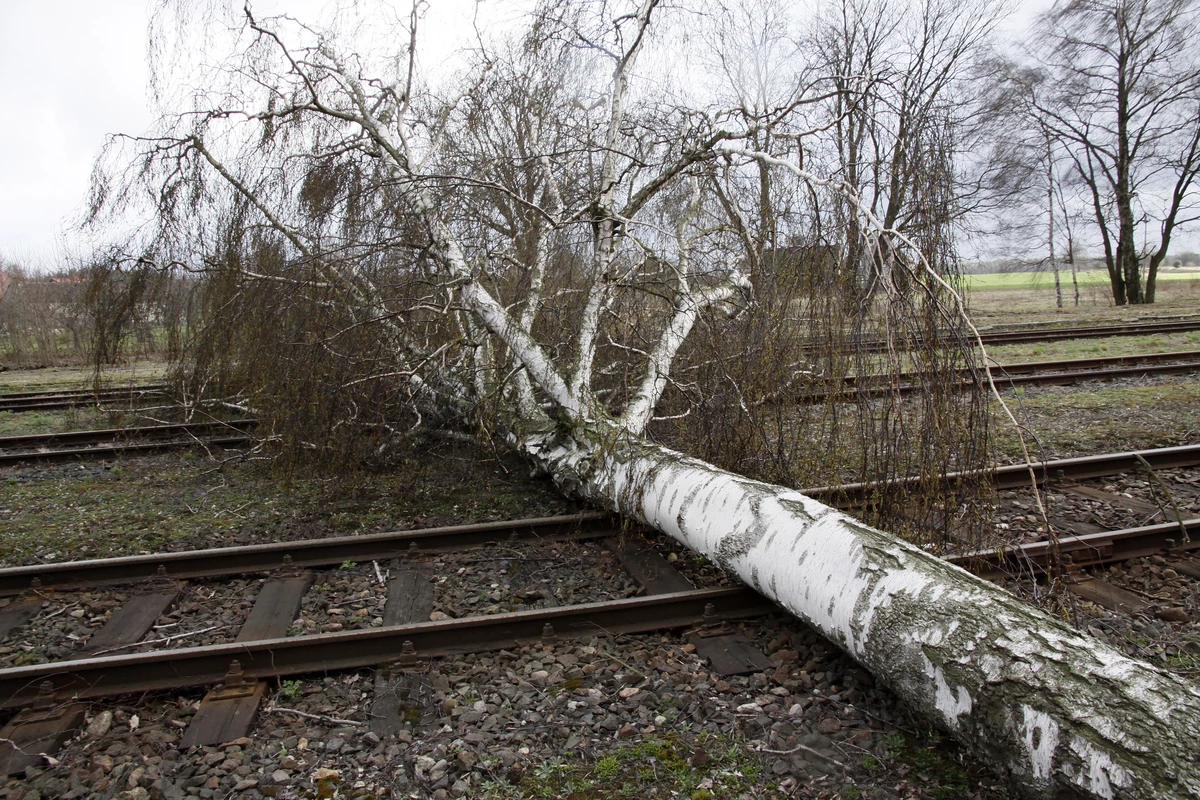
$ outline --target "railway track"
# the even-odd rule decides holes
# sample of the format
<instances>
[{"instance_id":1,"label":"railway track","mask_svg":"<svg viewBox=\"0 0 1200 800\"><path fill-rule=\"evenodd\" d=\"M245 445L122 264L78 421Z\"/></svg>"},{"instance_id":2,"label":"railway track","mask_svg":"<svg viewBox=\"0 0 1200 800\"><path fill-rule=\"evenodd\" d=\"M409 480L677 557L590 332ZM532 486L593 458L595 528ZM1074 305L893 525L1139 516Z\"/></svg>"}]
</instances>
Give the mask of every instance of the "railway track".
<instances>
[{"instance_id":1,"label":"railway track","mask_svg":"<svg viewBox=\"0 0 1200 800\"><path fill-rule=\"evenodd\" d=\"M18 436L0 437L0 466L21 463L70 461L160 452L192 446L231 447L244 444L252 440L250 433L258 426L255 419L212 421Z\"/></svg>"},{"instance_id":2,"label":"railway track","mask_svg":"<svg viewBox=\"0 0 1200 800\"><path fill-rule=\"evenodd\" d=\"M1172 353L1002 364L991 367L992 379L998 388L1005 389L1021 386L1071 385L1086 381L1188 374L1200 371L1200 351ZM844 379L845 390L839 396L847 400L862 395L873 397L913 394L923 389L920 375L915 373L901 373L888 380L875 376L864 377L848 376ZM969 390L984 378L981 372L974 374L969 370L959 370L960 390ZM808 392L797 398L802 403L824 402L828 397L827 392Z\"/></svg>"},{"instance_id":3,"label":"railway track","mask_svg":"<svg viewBox=\"0 0 1200 800\"><path fill-rule=\"evenodd\" d=\"M168 395L168 387L164 384L146 384L119 388L70 390L66 389L31 392L17 392L0 394L0 411L19 412L54 410L93 406L126 406L139 405L148 400L158 400Z\"/></svg>"},{"instance_id":4,"label":"railway track","mask_svg":"<svg viewBox=\"0 0 1200 800\"><path fill-rule=\"evenodd\" d=\"M1191 318L1132 322L1114 325L1078 326L1066 326L1019 330L981 330L981 337L986 345L995 345L1087 338L1102 338L1114 336L1126 336L1149 335L1185 332L1200 330L1200 316Z\"/></svg>"},{"instance_id":5,"label":"railway track","mask_svg":"<svg viewBox=\"0 0 1200 800\"><path fill-rule=\"evenodd\" d=\"M981 331L980 336L984 344L991 346L1011 344L1058 341L1072 339L1101 338L1123 336L1139 336L1188 332L1200 330L1200 317L1193 318L1092 326L1061 326L1041 328L990 330ZM880 352L906 344L912 346L918 343L912 340L899 343L880 340L866 340L856 343L856 347L867 352Z\"/></svg>"},{"instance_id":6,"label":"railway track","mask_svg":"<svg viewBox=\"0 0 1200 800\"><path fill-rule=\"evenodd\" d=\"M989 470L985 476L997 490L1002 490L1026 487L1033 481L1044 487L1050 482L1079 481L1121 474L1142 469L1147 465L1154 470L1178 469L1200 465L1200 445L1187 445L1176 447L1131 451L1023 464L1006 465ZM916 485L922 478L909 477L890 481L853 483L839 486L814 487L800 490L804 494L827 504L846 509L860 508L868 504L885 489ZM977 472L950 472L943 479L949 483L980 477Z\"/></svg>"},{"instance_id":7,"label":"railway track","mask_svg":"<svg viewBox=\"0 0 1200 800\"><path fill-rule=\"evenodd\" d=\"M212 687L179 744L184 747L230 741L246 734L272 678L376 667L376 690L385 706L390 684L423 669L427 659L592 637L598 632L629 634L688 628L690 641L713 662L712 671L730 675L774 667L728 623L772 613L776 608L744 586L696 586L637 535L620 535L620 521L604 513L555 518L29 566L0 570L0 594L11 599L0 611L0 635L9 636L44 612L47 601L62 605L71 591L119 586L122 599L78 652L56 661L0 668L0 707L17 713L0 733L0 766L18 773L69 737L82 719L85 702L109 696L201 686ZM574 550L595 541L616 558L645 595L561 606L542 593L543 607L448 618L431 613L435 588L425 562L436 554L461 554L474 549L558 545ZM1050 571L1067 561L1076 575L1072 590L1116 608L1147 610L1148 603L1084 574L1083 569L1163 552L1177 560L1200 545L1200 518L1138 528L1062 537L1055 545L1039 543L957 556L949 560L986 577L1001 577L1027 571ZM191 582L248 574L265 576L237 635L227 640L190 647L171 646L171 638L143 640ZM296 634L293 623L305 598L349 566L363 568L371 561L386 599L378 627ZM1200 448L1175 448L1045 463L1037 469L1059 481L1111 475L1146 461L1158 469L1200 463ZM374 727L400 724L396 715L381 707ZM1001 485L1018 485L1011 471L999 471ZM486 549L482 558L489 562L498 556ZM167 645L136 654L126 650ZM1193 561L1176 562L1184 572Z\"/></svg>"},{"instance_id":8,"label":"railway track","mask_svg":"<svg viewBox=\"0 0 1200 800\"><path fill-rule=\"evenodd\" d=\"M183 746L219 743L245 734L269 678L397 663L404 667L432 657L517 647L524 643L591 637L597 633L624 634L692 628L694 645L713 660L714 668L732 675L771 667L770 660L726 626L729 621L770 614L776 608L752 590L739 586L698 588L637 537L621 537L619 519L594 512L576 516L243 547L0 569L0 591L16 598L0 612L0 634L9 635L42 611L43 603L73 589L123 584L127 597L82 650L65 660L0 669L0 709L21 710L0 733L0 766L12 774L33 763L24 753L44 752L68 736L79 721L73 710L84 700L130 693L216 684L183 740ZM646 595L570 605L545 602L542 608L432 620L433 592L429 576L417 562L435 552L461 553L472 548L578 542L600 539ZM184 581L268 571L269 575L233 641L131 654L118 651L137 645L178 598ZM293 636L292 624L321 567L344 568L353 559L371 559L382 584L379 560L391 560L381 627Z\"/></svg>"}]
</instances>

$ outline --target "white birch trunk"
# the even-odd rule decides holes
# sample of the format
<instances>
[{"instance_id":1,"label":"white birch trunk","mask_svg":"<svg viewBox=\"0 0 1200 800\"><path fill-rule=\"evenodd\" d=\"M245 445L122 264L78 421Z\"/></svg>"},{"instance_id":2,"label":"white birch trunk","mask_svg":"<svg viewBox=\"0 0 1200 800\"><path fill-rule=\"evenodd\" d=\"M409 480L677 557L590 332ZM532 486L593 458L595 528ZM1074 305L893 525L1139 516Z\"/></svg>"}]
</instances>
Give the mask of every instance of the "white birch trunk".
<instances>
[{"instance_id":1,"label":"white birch trunk","mask_svg":"<svg viewBox=\"0 0 1200 800\"><path fill-rule=\"evenodd\" d=\"M589 425L588 429L526 441L526 450L570 492L646 522L716 562L838 644L919 713L950 732L1028 797L1163 798L1200 797L1200 687L1087 637L988 582L792 490L753 481L638 439Z\"/></svg>"}]
</instances>

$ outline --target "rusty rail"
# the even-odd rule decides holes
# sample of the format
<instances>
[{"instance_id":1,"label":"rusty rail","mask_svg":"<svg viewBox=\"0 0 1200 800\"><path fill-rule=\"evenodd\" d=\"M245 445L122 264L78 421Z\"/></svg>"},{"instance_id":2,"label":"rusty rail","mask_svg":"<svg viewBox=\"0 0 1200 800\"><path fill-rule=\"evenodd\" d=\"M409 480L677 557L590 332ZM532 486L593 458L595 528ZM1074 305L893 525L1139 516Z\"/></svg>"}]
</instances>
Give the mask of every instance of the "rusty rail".
<instances>
[{"instance_id":1,"label":"rusty rail","mask_svg":"<svg viewBox=\"0 0 1200 800\"><path fill-rule=\"evenodd\" d=\"M157 452L202 444L209 446L230 447L252 441L250 433L259 423L253 419L184 423L125 428L0 437L0 465L30 462L49 462L111 457L117 455Z\"/></svg>"},{"instance_id":2,"label":"rusty rail","mask_svg":"<svg viewBox=\"0 0 1200 800\"><path fill-rule=\"evenodd\" d=\"M189 579L269 571L289 564L298 567L316 567L394 558L421 552L459 550L507 540L524 539L556 540L610 536L621 527L619 518L601 511L581 514L318 539L35 565L0 569L0 596L18 594L31 588L60 590L80 587L135 582L158 578Z\"/></svg>"},{"instance_id":3,"label":"rusty rail","mask_svg":"<svg viewBox=\"0 0 1200 800\"><path fill-rule=\"evenodd\" d=\"M631 634L717 623L771 613L777 607L751 589L739 587L701 590L374 629L160 651L152 653L83 659L0 670L0 708L19 708L35 702L40 695L83 699L145 691L175 689L219 683L232 671L251 680L364 667L394 661L516 647L523 642L588 637L606 633Z\"/></svg>"},{"instance_id":4,"label":"rusty rail","mask_svg":"<svg viewBox=\"0 0 1200 800\"><path fill-rule=\"evenodd\" d=\"M1033 482L1043 486L1049 481L1066 479L1083 480L1120 474L1140 469L1143 460L1156 470L1192 467L1200 465L1200 445L1186 445L1176 447L1124 452L1038 462L1031 465L1017 464L994 468L988 471L950 472L941 478L949 484L968 479L973 480L984 476L999 490L1027 487ZM870 503L872 497L887 489L917 485L923 478L909 477L890 481L853 483L837 486L819 487L799 490L805 495L840 508L857 508Z\"/></svg>"},{"instance_id":5,"label":"rusty rail","mask_svg":"<svg viewBox=\"0 0 1200 800\"><path fill-rule=\"evenodd\" d=\"M153 398L161 398L167 394L168 388L165 384L148 384L124 387L73 390L67 389L30 392L14 392L0 394L0 411L20 412L38 410L49 410L111 404L126 404Z\"/></svg>"}]
</instances>

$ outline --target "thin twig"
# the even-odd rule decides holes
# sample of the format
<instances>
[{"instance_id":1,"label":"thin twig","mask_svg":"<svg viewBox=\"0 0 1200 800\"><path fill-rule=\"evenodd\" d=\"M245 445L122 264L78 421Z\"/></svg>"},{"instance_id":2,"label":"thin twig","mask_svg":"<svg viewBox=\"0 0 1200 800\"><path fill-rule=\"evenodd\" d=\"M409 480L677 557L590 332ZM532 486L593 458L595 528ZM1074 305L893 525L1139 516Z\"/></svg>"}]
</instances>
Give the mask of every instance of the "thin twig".
<instances>
[{"instance_id":1,"label":"thin twig","mask_svg":"<svg viewBox=\"0 0 1200 800\"><path fill-rule=\"evenodd\" d=\"M349 720L304 712L293 709L275 706L272 706L265 710L274 713L288 713L309 719L326 722L331 724L346 725L360 727L367 723L359 721Z\"/></svg>"},{"instance_id":2,"label":"thin twig","mask_svg":"<svg viewBox=\"0 0 1200 800\"><path fill-rule=\"evenodd\" d=\"M98 656L134 647L145 644L155 645L168 644L176 640L193 636L213 631L225 626L215 625L206 628L184 633L177 634L159 639L147 640L142 640L98 651L92 655Z\"/></svg>"},{"instance_id":3,"label":"thin twig","mask_svg":"<svg viewBox=\"0 0 1200 800\"><path fill-rule=\"evenodd\" d=\"M830 756L812 748L802 744L797 744L796 746L787 750L776 750L765 748L754 748L757 752L769 754L782 755L789 755L799 752L803 752L829 762L844 770L848 770L848 767L840 761Z\"/></svg>"},{"instance_id":4,"label":"thin twig","mask_svg":"<svg viewBox=\"0 0 1200 800\"><path fill-rule=\"evenodd\" d=\"M1165 484L1145 458L1141 454L1134 453L1137 459L1147 472L1152 482L1160 488L1170 504L1175 513L1176 520L1180 529L1182 537L1182 544L1190 541L1187 528L1184 522L1184 517L1175 499L1174 495ZM1161 510L1161 503L1158 503L1157 497L1152 493Z\"/></svg>"}]
</instances>

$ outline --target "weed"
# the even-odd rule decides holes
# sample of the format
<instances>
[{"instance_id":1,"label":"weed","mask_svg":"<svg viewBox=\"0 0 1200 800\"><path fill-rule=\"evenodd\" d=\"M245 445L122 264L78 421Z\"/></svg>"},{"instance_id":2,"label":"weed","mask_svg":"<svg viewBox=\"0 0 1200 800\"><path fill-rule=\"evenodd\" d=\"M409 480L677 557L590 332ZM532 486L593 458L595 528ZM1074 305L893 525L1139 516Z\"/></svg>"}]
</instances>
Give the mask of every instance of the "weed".
<instances>
[{"instance_id":1,"label":"weed","mask_svg":"<svg viewBox=\"0 0 1200 800\"><path fill-rule=\"evenodd\" d=\"M299 695L302 686L302 682L298 680L284 680L280 682L279 695L286 699L293 699Z\"/></svg>"},{"instance_id":2,"label":"weed","mask_svg":"<svg viewBox=\"0 0 1200 800\"><path fill-rule=\"evenodd\" d=\"M349 560L344 560L340 566L340 570L351 570L357 567L357 563L353 561Z\"/></svg>"},{"instance_id":3,"label":"weed","mask_svg":"<svg viewBox=\"0 0 1200 800\"><path fill-rule=\"evenodd\" d=\"M569 767L561 763L554 758L535 767L533 771L535 776L540 780L544 781L561 776L569 771Z\"/></svg>"}]
</instances>

